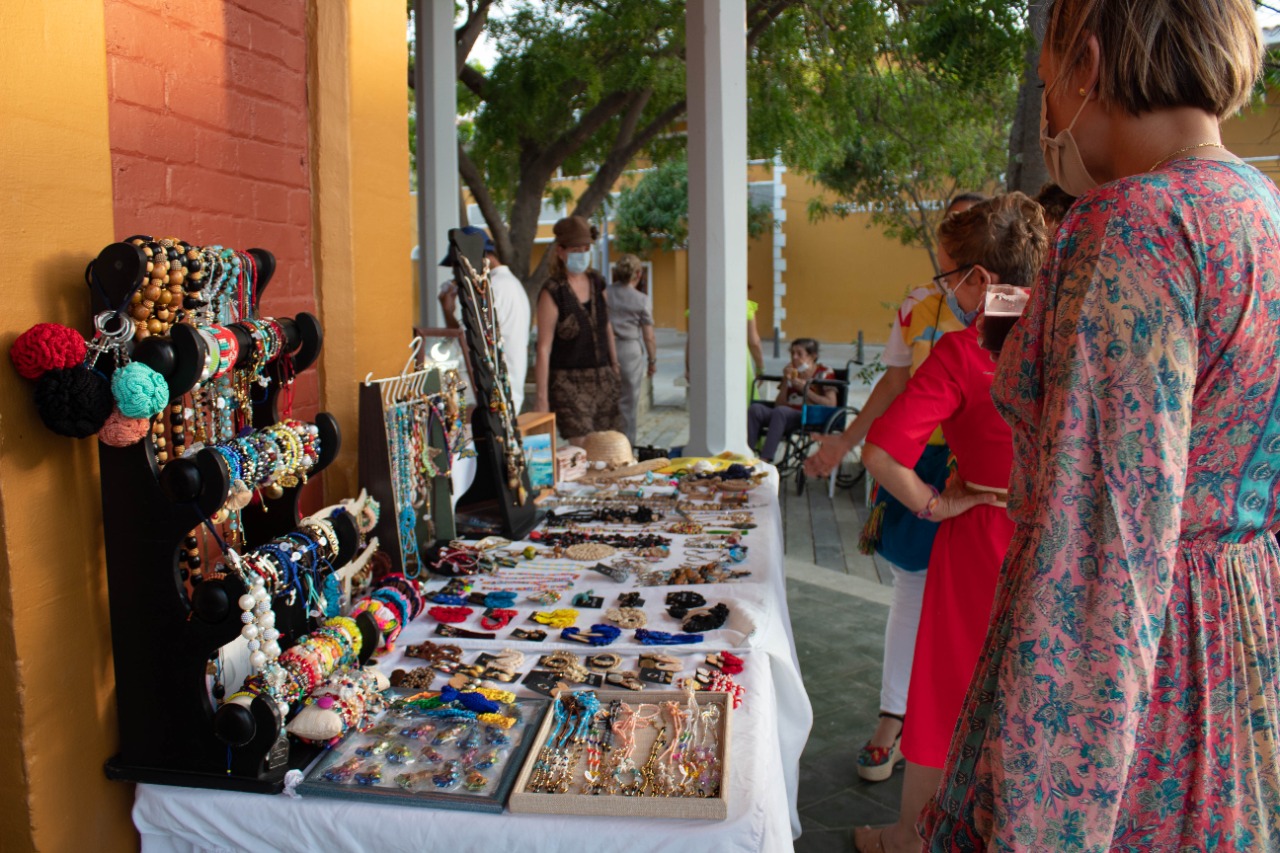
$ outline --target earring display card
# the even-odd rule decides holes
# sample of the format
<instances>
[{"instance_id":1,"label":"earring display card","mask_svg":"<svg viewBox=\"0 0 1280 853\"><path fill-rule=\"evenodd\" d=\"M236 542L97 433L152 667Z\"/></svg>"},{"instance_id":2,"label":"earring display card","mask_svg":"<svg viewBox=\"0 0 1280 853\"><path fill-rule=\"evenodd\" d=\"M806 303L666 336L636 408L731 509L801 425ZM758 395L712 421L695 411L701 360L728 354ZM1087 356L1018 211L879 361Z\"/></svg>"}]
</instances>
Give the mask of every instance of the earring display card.
<instances>
[{"instance_id":1,"label":"earring display card","mask_svg":"<svg viewBox=\"0 0 1280 853\"><path fill-rule=\"evenodd\" d=\"M501 813L515 779L550 703L544 699L520 699L503 710L518 719L509 729L473 720L437 718L413 709L390 709L365 732L354 732L316 761L297 790L304 795L389 802L434 808Z\"/></svg>"},{"instance_id":2,"label":"earring display card","mask_svg":"<svg viewBox=\"0 0 1280 853\"><path fill-rule=\"evenodd\" d=\"M571 737L565 739L565 724L556 732L557 713L545 714L507 802L512 813L560 814L724 820L727 816L726 794L730 777L731 701L725 692L696 692L697 709L696 724L689 726L688 695L682 691L655 691L595 690L601 711L608 711L616 700L624 706L617 719L622 725L607 724L613 736L612 747L597 759L590 748L575 748ZM680 718L680 736L670 712L672 708L685 715ZM561 714L574 726L572 710ZM584 739L589 745L594 736L589 731ZM565 755L573 765L566 770Z\"/></svg>"}]
</instances>

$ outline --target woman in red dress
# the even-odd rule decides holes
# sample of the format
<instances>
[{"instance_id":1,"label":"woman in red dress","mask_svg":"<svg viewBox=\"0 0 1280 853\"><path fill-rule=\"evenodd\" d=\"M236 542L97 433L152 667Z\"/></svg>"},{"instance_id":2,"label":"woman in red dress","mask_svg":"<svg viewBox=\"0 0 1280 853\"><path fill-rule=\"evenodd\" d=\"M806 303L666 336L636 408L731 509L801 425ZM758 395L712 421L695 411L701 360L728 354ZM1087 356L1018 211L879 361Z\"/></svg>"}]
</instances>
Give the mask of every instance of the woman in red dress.
<instances>
[{"instance_id":1,"label":"woman in red dress","mask_svg":"<svg viewBox=\"0 0 1280 853\"><path fill-rule=\"evenodd\" d=\"M882 486L921 517L940 521L931 552L912 670L901 750L907 760L899 822L888 827L857 829L854 843L860 851L920 850L921 840L914 823L938 785L952 734L988 625L997 580L1014 528L1004 506L1012 462L1012 431L995 410L990 394L995 365L992 354L979 346L977 323L944 335L886 412L872 425L861 457L865 466ZM939 229L939 241L956 265L938 280L967 313L981 305L987 284L998 282L1026 286L1034 280L1046 254L1047 240L1041 206L1020 192L994 198L946 218ZM912 470L939 424L956 459L957 470L941 495Z\"/></svg>"}]
</instances>

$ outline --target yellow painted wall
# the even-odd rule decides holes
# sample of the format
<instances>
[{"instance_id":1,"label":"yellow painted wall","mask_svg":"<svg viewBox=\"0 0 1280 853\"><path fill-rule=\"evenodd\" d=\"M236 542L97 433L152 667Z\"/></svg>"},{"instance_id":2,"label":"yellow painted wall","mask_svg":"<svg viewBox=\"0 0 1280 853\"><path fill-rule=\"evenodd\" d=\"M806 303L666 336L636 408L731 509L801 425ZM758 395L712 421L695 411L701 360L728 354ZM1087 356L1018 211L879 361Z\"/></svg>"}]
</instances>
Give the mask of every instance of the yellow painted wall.
<instances>
[{"instance_id":1,"label":"yellow painted wall","mask_svg":"<svg viewBox=\"0 0 1280 853\"><path fill-rule=\"evenodd\" d=\"M749 241L747 270L749 287L748 298L758 303L759 307L756 317L757 327L762 338L767 340L772 337L773 323L773 250L771 236L767 231L763 236Z\"/></svg>"},{"instance_id":2,"label":"yellow painted wall","mask_svg":"<svg viewBox=\"0 0 1280 853\"><path fill-rule=\"evenodd\" d=\"M139 843L129 820L132 786L106 780L101 765L116 749L116 725L95 440L78 441L53 435L37 420L30 385L6 363L0 370L0 697L0 847L7 851L131 850ZM4 351L21 331L40 321L61 322L88 333L89 298L82 277L86 261L114 239L103 6L99 0L26 0L0 3L0 31L10 44L0 85L0 187L6 214L0 218L0 268L5 269Z\"/></svg>"},{"instance_id":3,"label":"yellow painted wall","mask_svg":"<svg viewBox=\"0 0 1280 853\"><path fill-rule=\"evenodd\" d=\"M1274 181L1280 179L1280 160L1274 158L1280 154L1280 105L1280 92L1271 92L1269 104L1248 109L1240 115L1222 124L1222 136L1224 144L1236 155L1245 158L1266 157L1271 159L1252 163L1261 171L1268 175Z\"/></svg>"},{"instance_id":4,"label":"yellow painted wall","mask_svg":"<svg viewBox=\"0 0 1280 853\"><path fill-rule=\"evenodd\" d=\"M787 245L783 248L786 318L782 322L784 340L810 336L826 342L852 342L862 329L867 343L883 343L889 331L894 308L909 289L926 281L934 273L925 250L907 247L885 237L864 214L809 222L808 202L821 191L798 172L784 174ZM655 323L660 327L686 330L684 315L688 296L687 252L653 254ZM769 234L750 241L748 249L748 275L752 288L750 297L761 305L756 324L766 343L773 335L773 244Z\"/></svg>"},{"instance_id":5,"label":"yellow painted wall","mask_svg":"<svg viewBox=\"0 0 1280 853\"><path fill-rule=\"evenodd\" d=\"M832 217L810 223L807 211L808 202L821 191L801 174L789 172L786 177L787 244L782 254L788 265L783 277L787 290L783 303L788 317L782 322L786 338L811 337L827 342L852 342L861 329L868 343L884 343L890 330L894 308L909 289L927 281L935 272L924 249L907 247L885 237L879 228L870 225L869 215L853 215L843 219Z\"/></svg>"},{"instance_id":6,"label":"yellow painted wall","mask_svg":"<svg viewBox=\"0 0 1280 853\"><path fill-rule=\"evenodd\" d=\"M311 55L313 194L318 305L326 337L320 365L322 408L334 414L343 428L344 442L338 460L325 473L326 496L332 500L355 495L357 491L357 385L371 371L377 378L399 372L408 358L414 318L411 265L405 263L414 245L411 202L407 189L409 170L405 75L407 65L406 8L402 0L312 0L308 13L314 46Z\"/></svg>"}]
</instances>

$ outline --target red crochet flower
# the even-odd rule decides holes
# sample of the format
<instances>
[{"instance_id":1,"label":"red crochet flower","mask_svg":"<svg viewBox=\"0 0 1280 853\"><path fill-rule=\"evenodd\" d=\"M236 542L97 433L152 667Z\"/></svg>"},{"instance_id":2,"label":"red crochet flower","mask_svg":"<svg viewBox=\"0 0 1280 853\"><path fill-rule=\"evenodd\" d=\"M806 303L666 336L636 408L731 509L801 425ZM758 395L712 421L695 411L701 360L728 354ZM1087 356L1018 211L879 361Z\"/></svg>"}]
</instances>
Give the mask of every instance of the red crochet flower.
<instances>
[{"instance_id":1,"label":"red crochet flower","mask_svg":"<svg viewBox=\"0 0 1280 853\"><path fill-rule=\"evenodd\" d=\"M16 339L10 349L10 358L19 374L30 380L39 379L45 372L55 369L67 369L84 363L88 352L85 341L77 330L55 323L41 323L30 328Z\"/></svg>"}]
</instances>

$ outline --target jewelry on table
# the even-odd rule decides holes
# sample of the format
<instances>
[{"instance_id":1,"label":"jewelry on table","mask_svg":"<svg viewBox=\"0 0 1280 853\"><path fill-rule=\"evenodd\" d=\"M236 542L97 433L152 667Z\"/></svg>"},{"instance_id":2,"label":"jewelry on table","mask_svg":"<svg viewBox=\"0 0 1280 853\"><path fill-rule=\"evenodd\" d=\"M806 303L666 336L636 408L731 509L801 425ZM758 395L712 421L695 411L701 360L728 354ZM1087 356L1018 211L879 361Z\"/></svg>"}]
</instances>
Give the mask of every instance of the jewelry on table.
<instances>
[{"instance_id":1,"label":"jewelry on table","mask_svg":"<svg viewBox=\"0 0 1280 853\"><path fill-rule=\"evenodd\" d=\"M564 550L564 554L571 559L583 561L599 561L614 556L616 549L610 545L601 543L587 542L568 546Z\"/></svg>"},{"instance_id":2,"label":"jewelry on table","mask_svg":"<svg viewBox=\"0 0 1280 853\"><path fill-rule=\"evenodd\" d=\"M394 670L389 679L392 687L420 690L430 689L437 673L431 667L415 667L409 670L399 669Z\"/></svg>"},{"instance_id":3,"label":"jewelry on table","mask_svg":"<svg viewBox=\"0 0 1280 853\"><path fill-rule=\"evenodd\" d=\"M621 657L615 653L600 653L589 656L586 660L586 664L588 668L596 671L607 672L617 669L621 664Z\"/></svg>"},{"instance_id":4,"label":"jewelry on table","mask_svg":"<svg viewBox=\"0 0 1280 853\"><path fill-rule=\"evenodd\" d=\"M707 610L692 614L682 622L682 630L688 633L702 633L722 627L727 620L730 612L728 606L722 602Z\"/></svg>"},{"instance_id":5,"label":"jewelry on table","mask_svg":"<svg viewBox=\"0 0 1280 853\"><path fill-rule=\"evenodd\" d=\"M666 672L679 672L683 669L683 665L679 658L673 656L655 652L645 652L640 655L640 666L644 669L651 669Z\"/></svg>"},{"instance_id":6,"label":"jewelry on table","mask_svg":"<svg viewBox=\"0 0 1280 853\"><path fill-rule=\"evenodd\" d=\"M621 628L628 629L643 628L647 623L647 616L643 610L632 607L622 607L620 608L612 608L606 611L605 618Z\"/></svg>"},{"instance_id":7,"label":"jewelry on table","mask_svg":"<svg viewBox=\"0 0 1280 853\"><path fill-rule=\"evenodd\" d=\"M562 630L561 635L562 639L588 643L593 646L603 646L611 644L621 634L621 629L610 625L597 624L592 626L590 631L583 631L577 628L569 627Z\"/></svg>"},{"instance_id":8,"label":"jewelry on table","mask_svg":"<svg viewBox=\"0 0 1280 853\"><path fill-rule=\"evenodd\" d=\"M612 565L603 563L598 563L590 568L594 571L598 572L619 583L624 583L632 575L632 570L620 560Z\"/></svg>"},{"instance_id":9,"label":"jewelry on table","mask_svg":"<svg viewBox=\"0 0 1280 853\"><path fill-rule=\"evenodd\" d=\"M437 606L429 609L428 614L439 622L446 623L457 623L465 621L468 616L473 612L472 608L463 606Z\"/></svg>"},{"instance_id":10,"label":"jewelry on table","mask_svg":"<svg viewBox=\"0 0 1280 853\"><path fill-rule=\"evenodd\" d=\"M605 679L607 683L625 688L630 690L639 692L644 690L645 686L644 682L640 680L637 672L633 671L612 671L607 673Z\"/></svg>"},{"instance_id":11,"label":"jewelry on table","mask_svg":"<svg viewBox=\"0 0 1280 853\"><path fill-rule=\"evenodd\" d=\"M563 628L573 626L579 614L577 610L570 608L564 608L549 612L536 612L530 617L535 621L553 628Z\"/></svg>"},{"instance_id":12,"label":"jewelry on table","mask_svg":"<svg viewBox=\"0 0 1280 853\"><path fill-rule=\"evenodd\" d=\"M704 638L699 634L687 634L652 631L642 628L635 631L635 639L643 645L670 645L696 643L702 642Z\"/></svg>"},{"instance_id":13,"label":"jewelry on table","mask_svg":"<svg viewBox=\"0 0 1280 853\"><path fill-rule=\"evenodd\" d=\"M577 654L566 651L557 651L543 657L540 662L541 666L564 677L573 682L582 682L586 680L587 671Z\"/></svg>"}]
</instances>

